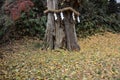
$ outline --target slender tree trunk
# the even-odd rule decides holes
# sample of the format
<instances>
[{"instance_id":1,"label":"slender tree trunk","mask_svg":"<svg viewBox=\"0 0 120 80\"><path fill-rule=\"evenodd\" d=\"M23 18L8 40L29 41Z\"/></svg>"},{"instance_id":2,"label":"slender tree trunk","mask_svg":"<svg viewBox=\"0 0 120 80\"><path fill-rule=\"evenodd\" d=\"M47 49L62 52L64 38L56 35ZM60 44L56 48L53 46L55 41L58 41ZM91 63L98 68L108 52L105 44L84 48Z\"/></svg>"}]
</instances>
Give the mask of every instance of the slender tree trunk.
<instances>
[{"instance_id":1,"label":"slender tree trunk","mask_svg":"<svg viewBox=\"0 0 120 80\"><path fill-rule=\"evenodd\" d=\"M47 47L49 47L51 49L68 48L66 49L71 50L80 50L80 48L78 44L77 43L77 38L75 30L75 23L71 17L72 17L72 13L69 11L65 12L64 13L64 20L61 20L60 14L57 14L58 19L56 21L54 18L54 13L48 13L47 26L45 37L45 42L47 43ZM47 0L47 5L48 9L58 9L58 0Z\"/></svg>"}]
</instances>

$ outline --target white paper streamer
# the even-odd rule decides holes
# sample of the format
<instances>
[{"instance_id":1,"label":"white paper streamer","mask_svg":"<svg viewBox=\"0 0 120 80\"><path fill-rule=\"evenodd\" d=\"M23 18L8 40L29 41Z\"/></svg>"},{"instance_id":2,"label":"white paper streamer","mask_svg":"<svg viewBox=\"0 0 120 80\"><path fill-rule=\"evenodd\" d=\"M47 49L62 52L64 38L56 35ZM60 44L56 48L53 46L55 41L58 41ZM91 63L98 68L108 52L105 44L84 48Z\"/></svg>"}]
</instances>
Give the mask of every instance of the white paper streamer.
<instances>
[{"instance_id":1,"label":"white paper streamer","mask_svg":"<svg viewBox=\"0 0 120 80\"><path fill-rule=\"evenodd\" d=\"M77 19L78 23L80 23L80 19L78 15Z\"/></svg>"},{"instance_id":2,"label":"white paper streamer","mask_svg":"<svg viewBox=\"0 0 120 80\"><path fill-rule=\"evenodd\" d=\"M75 15L73 11L72 15L74 22L75 20Z\"/></svg>"},{"instance_id":3,"label":"white paper streamer","mask_svg":"<svg viewBox=\"0 0 120 80\"><path fill-rule=\"evenodd\" d=\"M64 16L62 12L60 14L62 21L64 18Z\"/></svg>"},{"instance_id":4,"label":"white paper streamer","mask_svg":"<svg viewBox=\"0 0 120 80\"><path fill-rule=\"evenodd\" d=\"M54 17L56 21L58 18L57 19L57 15L58 14L54 13Z\"/></svg>"}]
</instances>

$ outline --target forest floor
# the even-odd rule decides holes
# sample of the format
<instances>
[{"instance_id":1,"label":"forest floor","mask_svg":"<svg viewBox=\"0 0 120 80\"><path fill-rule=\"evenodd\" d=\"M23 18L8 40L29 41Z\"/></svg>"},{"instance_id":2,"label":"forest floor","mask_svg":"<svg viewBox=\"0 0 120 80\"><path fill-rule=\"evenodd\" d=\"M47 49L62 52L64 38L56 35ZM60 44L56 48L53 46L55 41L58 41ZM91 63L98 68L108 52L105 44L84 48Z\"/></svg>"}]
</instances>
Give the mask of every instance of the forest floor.
<instances>
[{"instance_id":1,"label":"forest floor","mask_svg":"<svg viewBox=\"0 0 120 80\"><path fill-rule=\"evenodd\" d=\"M120 80L120 34L116 34L105 32L107 33L101 34L97 34L93 36L91 36L87 38L83 38L78 41L81 47L81 50L78 52L71 52L64 50L57 50L49 51L51 50L45 51L46 50L41 50L41 41L36 38L32 39L28 38L24 38L23 40L17 40L12 43L11 44L0 48L0 80Z\"/></svg>"}]
</instances>

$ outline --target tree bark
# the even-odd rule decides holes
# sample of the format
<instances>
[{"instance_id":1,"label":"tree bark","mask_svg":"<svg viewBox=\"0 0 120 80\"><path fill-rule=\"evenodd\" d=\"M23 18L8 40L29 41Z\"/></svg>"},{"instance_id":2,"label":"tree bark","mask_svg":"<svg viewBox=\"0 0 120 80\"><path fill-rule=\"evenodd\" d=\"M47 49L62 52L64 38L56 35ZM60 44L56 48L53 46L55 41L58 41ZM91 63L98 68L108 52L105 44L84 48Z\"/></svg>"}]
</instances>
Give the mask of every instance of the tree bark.
<instances>
[{"instance_id":1,"label":"tree bark","mask_svg":"<svg viewBox=\"0 0 120 80\"><path fill-rule=\"evenodd\" d=\"M61 20L60 13L56 13L58 18L57 19L56 21L54 18L54 13L48 13L47 26L45 37L45 41L47 44L47 48L49 47L51 49L68 48L66 49L71 50L80 50L80 48L78 44L77 43L77 38L75 30L75 23L73 19L72 18L72 12L70 11L66 11L62 13L64 13L64 20ZM47 0L47 4L48 10L52 9L54 10L58 9L58 2L59 4L58 0Z\"/></svg>"},{"instance_id":2,"label":"tree bark","mask_svg":"<svg viewBox=\"0 0 120 80\"><path fill-rule=\"evenodd\" d=\"M54 17L52 13L48 13L47 22L47 30L46 28L45 40L48 48L49 47L50 49L54 49L54 30L55 26ZM47 0L47 5L48 9L54 9L54 8L53 4L54 0ZM56 1L57 0L55 0L55 1Z\"/></svg>"},{"instance_id":3,"label":"tree bark","mask_svg":"<svg viewBox=\"0 0 120 80\"><path fill-rule=\"evenodd\" d=\"M80 50L80 48L78 44L77 43L77 39L75 27L75 22L71 17L72 14L69 12L67 12L64 14L65 16L64 22L65 26L64 24L66 37L67 42L66 40L67 44L67 49L70 50Z\"/></svg>"}]
</instances>

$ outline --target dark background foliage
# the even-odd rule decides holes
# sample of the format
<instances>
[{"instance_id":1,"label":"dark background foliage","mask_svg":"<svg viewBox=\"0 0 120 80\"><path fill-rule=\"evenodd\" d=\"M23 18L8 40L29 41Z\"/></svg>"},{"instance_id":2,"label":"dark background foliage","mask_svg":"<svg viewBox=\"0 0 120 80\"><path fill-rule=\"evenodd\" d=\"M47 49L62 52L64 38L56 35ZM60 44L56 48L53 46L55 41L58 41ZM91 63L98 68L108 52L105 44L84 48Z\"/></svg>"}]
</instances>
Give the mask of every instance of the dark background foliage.
<instances>
[{"instance_id":1,"label":"dark background foliage","mask_svg":"<svg viewBox=\"0 0 120 80\"><path fill-rule=\"evenodd\" d=\"M1 43L8 41L9 41L14 38L14 39L18 39L24 36L27 36L38 37L41 39L43 39L45 33L46 23L46 16L43 12L46 8L46 0L30 0L33 2L34 6L27 12L24 11L20 13L20 18L17 20L11 20L11 16L7 14L5 14L5 8L4 3L5 5L5 0L1 0L0 1L0 35ZM120 6L120 4L115 4L117 3L113 1L115 0L110 0L110 2L107 1L109 0L81 0L82 4L81 2L79 9L78 7L80 14L81 12L80 20L81 18L81 23L77 24L79 23L76 24L76 29L79 37L84 37L95 34L95 33L107 31L116 32L120 32L120 16L119 9L117 9L117 6ZM6 0L8 2L13 2L16 0Z\"/></svg>"},{"instance_id":2,"label":"dark background foliage","mask_svg":"<svg viewBox=\"0 0 120 80\"><path fill-rule=\"evenodd\" d=\"M110 31L113 32L120 32L120 16L119 18L120 14L118 12L117 14L117 9L118 11L117 7L115 7L109 6L113 3L115 2L108 2L108 0L91 0L87 1L87 0L83 2L83 5L81 11L80 11L82 16L81 17L81 23L77 25L77 30L79 34L83 34L79 36L81 36L85 37L89 35L92 35L98 32ZM114 3L113 5L115 5Z\"/></svg>"}]
</instances>

